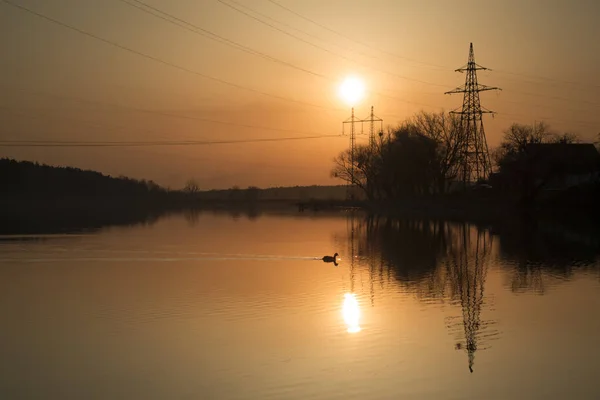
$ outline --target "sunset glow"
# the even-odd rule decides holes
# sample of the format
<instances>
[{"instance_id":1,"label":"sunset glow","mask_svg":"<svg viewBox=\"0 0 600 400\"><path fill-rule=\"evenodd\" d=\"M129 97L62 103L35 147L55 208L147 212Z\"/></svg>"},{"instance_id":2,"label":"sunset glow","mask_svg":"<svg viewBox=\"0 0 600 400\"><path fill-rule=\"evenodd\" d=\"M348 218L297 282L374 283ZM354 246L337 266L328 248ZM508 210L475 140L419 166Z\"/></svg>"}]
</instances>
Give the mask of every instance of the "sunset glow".
<instances>
[{"instance_id":1,"label":"sunset glow","mask_svg":"<svg viewBox=\"0 0 600 400\"><path fill-rule=\"evenodd\" d=\"M451 2L446 0L317 1L297 0L0 0L0 65L0 315L5 315L0 400L34 398L178 399L436 399L440 398L557 400L600 397L600 317L600 199L600 0Z\"/></svg>"},{"instance_id":2,"label":"sunset glow","mask_svg":"<svg viewBox=\"0 0 600 400\"><path fill-rule=\"evenodd\" d=\"M477 63L490 69L479 71L478 83L502 89L481 93L481 106L496 113L483 116L486 141L490 152L501 145L505 130L514 124L547 123L554 132L574 132L586 143L599 140L600 114L595 112L600 94L600 60L596 38L600 36L600 2L539 2L487 2L479 7L458 7L451 2L385 1L375 6L368 1L330 2L285 1L238 2L225 0L202 2L187 0L159 1L30 1L4 0L0 20L5 33L0 40L6 56L0 81L3 85L0 136L3 157L93 170L104 174L150 180L163 187L182 190L192 178L202 190L256 187L335 186L344 182L331 174L332 158L349 147L348 139L337 134L354 107L357 119L368 117L372 106L384 129L398 126L423 111L429 113L462 109L463 94L444 94L465 84L466 75L455 72L468 61L469 47L473 43ZM455 29L468 21L480 21L482 14L494 18L465 30Z\"/></svg>"}]
</instances>

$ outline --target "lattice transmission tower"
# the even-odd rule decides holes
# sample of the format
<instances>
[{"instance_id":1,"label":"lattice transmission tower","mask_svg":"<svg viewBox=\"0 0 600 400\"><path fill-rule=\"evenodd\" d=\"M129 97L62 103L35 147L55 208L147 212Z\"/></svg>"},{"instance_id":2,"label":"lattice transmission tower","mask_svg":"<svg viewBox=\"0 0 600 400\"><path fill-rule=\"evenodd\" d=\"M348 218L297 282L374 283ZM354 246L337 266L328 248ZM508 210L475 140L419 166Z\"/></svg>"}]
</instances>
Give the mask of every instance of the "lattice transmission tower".
<instances>
[{"instance_id":1,"label":"lattice transmission tower","mask_svg":"<svg viewBox=\"0 0 600 400\"><path fill-rule=\"evenodd\" d=\"M374 114L374 108L375 107L371 106L371 112L369 117L364 120L370 123L369 140L369 146L372 152L374 151L376 143L375 123L378 122L380 123L379 132L380 134L383 130L383 119L382 119Z\"/></svg>"},{"instance_id":2,"label":"lattice transmission tower","mask_svg":"<svg viewBox=\"0 0 600 400\"><path fill-rule=\"evenodd\" d=\"M342 134L346 134L344 128L346 124L350 124L350 161L349 182L347 186L346 200L356 200L356 181L355 168L356 158L355 160L356 152L356 136L357 134L355 125L360 122L361 126L361 135L364 131L364 123L370 123L369 144L370 150L373 151L375 147L375 123L380 122L380 133L383 129L383 121L384 120L374 115L374 108L372 105L370 116L364 119L357 118L354 111L354 107L352 108L351 117L342 122L343 126Z\"/></svg>"},{"instance_id":3,"label":"lattice transmission tower","mask_svg":"<svg viewBox=\"0 0 600 400\"><path fill-rule=\"evenodd\" d=\"M477 83L477 70L489 70L475 62L473 47L471 42L470 47L468 63L464 66L454 71L459 72L467 72L465 84L451 91L445 92L445 94L464 93L462 110L450 112L461 116L462 149L462 158L458 175L465 187L469 183L488 179L491 172L491 163L484 129L482 116L486 113L494 114L495 113L481 106L479 92L493 90L502 90L497 87L491 87Z\"/></svg>"},{"instance_id":4,"label":"lattice transmission tower","mask_svg":"<svg viewBox=\"0 0 600 400\"><path fill-rule=\"evenodd\" d=\"M355 180L355 159L356 137L355 124L363 121L360 119L355 117L354 107L352 107L351 117L343 122L343 128L346 124L350 124L350 162L349 181L346 190L346 200L354 200L356 195ZM345 134L345 130L343 129L341 134Z\"/></svg>"}]
</instances>

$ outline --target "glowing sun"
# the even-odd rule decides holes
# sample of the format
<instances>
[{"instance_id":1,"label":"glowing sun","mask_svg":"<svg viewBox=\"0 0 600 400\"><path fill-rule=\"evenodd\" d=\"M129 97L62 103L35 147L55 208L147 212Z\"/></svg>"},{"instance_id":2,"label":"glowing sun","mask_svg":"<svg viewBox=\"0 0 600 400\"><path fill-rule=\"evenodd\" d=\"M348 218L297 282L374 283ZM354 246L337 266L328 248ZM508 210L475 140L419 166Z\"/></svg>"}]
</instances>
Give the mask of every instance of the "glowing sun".
<instances>
[{"instance_id":1,"label":"glowing sun","mask_svg":"<svg viewBox=\"0 0 600 400\"><path fill-rule=\"evenodd\" d=\"M356 105L364 96L365 92L365 87L363 81L357 77L351 76L345 79L342 83L339 88L339 95L343 101L352 106Z\"/></svg>"}]
</instances>

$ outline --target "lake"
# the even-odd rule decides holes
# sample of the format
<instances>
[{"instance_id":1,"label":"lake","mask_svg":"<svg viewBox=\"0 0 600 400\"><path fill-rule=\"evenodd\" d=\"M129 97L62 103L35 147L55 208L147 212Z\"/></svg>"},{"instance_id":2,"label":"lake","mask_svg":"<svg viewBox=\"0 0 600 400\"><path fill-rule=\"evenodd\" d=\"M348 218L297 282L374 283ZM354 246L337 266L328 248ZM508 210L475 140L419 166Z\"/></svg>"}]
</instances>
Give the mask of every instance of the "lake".
<instances>
[{"instance_id":1,"label":"lake","mask_svg":"<svg viewBox=\"0 0 600 400\"><path fill-rule=\"evenodd\" d=\"M600 399L600 242L598 236L549 223L517 224L493 227L438 221L368 219L357 213L324 214L291 214L235 215L204 213L175 214L144 224L106 228L77 234L2 236L0 243L0 391L2 399L501 399ZM339 252L338 266L318 259Z\"/></svg>"}]
</instances>

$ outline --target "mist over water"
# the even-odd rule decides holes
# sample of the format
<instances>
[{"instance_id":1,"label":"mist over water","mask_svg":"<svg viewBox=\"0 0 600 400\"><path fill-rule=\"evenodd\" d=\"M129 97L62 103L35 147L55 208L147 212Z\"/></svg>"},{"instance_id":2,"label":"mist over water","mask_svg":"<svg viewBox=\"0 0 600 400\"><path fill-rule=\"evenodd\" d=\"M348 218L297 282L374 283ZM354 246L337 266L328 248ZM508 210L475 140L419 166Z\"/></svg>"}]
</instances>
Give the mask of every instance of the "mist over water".
<instances>
[{"instance_id":1,"label":"mist over water","mask_svg":"<svg viewBox=\"0 0 600 400\"><path fill-rule=\"evenodd\" d=\"M600 284L600 237L589 232L548 223L483 226L441 221L375 219L354 213L310 217L286 215L239 216L174 214L148 224L104 228L80 235L3 236L0 241L0 310L5 322L1 331L0 391L5 399L163 399L167 398L262 399L447 399L551 399L599 397L600 348L596 345L600 332ZM321 257L339 252L338 265L322 262Z\"/></svg>"}]
</instances>

